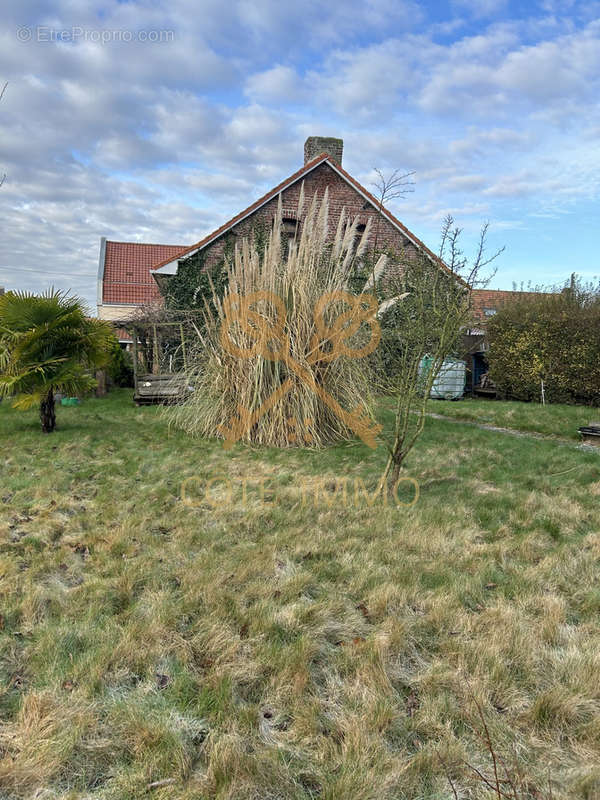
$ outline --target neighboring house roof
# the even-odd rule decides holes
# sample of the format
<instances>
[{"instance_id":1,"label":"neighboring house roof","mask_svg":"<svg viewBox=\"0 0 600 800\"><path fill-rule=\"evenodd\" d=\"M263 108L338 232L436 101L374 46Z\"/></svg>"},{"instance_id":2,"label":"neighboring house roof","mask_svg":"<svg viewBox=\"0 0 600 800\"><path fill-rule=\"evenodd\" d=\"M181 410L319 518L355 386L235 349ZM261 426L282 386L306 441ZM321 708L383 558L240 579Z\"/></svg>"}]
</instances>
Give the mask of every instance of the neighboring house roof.
<instances>
[{"instance_id":1,"label":"neighboring house roof","mask_svg":"<svg viewBox=\"0 0 600 800\"><path fill-rule=\"evenodd\" d=\"M183 245L171 245L109 241L102 239L99 270L98 304L130 304L139 305L161 300L161 295L156 282L152 279L151 270L153 266L167 258L172 258L186 249Z\"/></svg>"},{"instance_id":2,"label":"neighboring house roof","mask_svg":"<svg viewBox=\"0 0 600 800\"><path fill-rule=\"evenodd\" d=\"M132 337L131 332L123 328L119 328L115 330L115 334L117 337L120 343L128 343L132 342Z\"/></svg>"},{"instance_id":3,"label":"neighboring house roof","mask_svg":"<svg viewBox=\"0 0 600 800\"><path fill-rule=\"evenodd\" d=\"M446 270L449 271L447 266L422 242L392 214L366 189L348 173L327 153L323 153L307 163L304 166L213 232L181 252L176 257L168 256L151 271L155 276L170 275L176 274L178 260L183 257L188 256L202 249L224 234L241 221L252 214L283 191L305 177L309 173L321 164L326 163L356 190L361 195L376 208L380 210L383 216L420 250Z\"/></svg>"},{"instance_id":4,"label":"neighboring house roof","mask_svg":"<svg viewBox=\"0 0 600 800\"><path fill-rule=\"evenodd\" d=\"M505 290L473 289L471 293L472 307L474 319L479 323L484 323L500 309L503 304L518 297L531 296L539 294L535 292L511 291Z\"/></svg>"}]
</instances>

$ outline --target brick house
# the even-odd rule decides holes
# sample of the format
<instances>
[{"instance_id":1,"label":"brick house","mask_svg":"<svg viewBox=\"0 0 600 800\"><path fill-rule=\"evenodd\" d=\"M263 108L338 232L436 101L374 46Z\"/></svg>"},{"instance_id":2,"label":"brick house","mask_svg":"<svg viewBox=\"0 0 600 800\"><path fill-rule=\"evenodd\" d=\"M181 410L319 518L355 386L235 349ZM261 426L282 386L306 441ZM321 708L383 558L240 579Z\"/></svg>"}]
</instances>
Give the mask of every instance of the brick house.
<instances>
[{"instance_id":1,"label":"brick house","mask_svg":"<svg viewBox=\"0 0 600 800\"><path fill-rule=\"evenodd\" d=\"M317 192L321 198L326 188L329 193L329 223L333 235L343 208L351 219L358 215L359 221L359 231L364 229L369 218L373 218L372 237L377 236L377 246L378 250L412 251L419 250L442 265L437 256L433 253L391 213L380 205L376 198L342 167L343 143L341 139L318 137L309 137L304 146L304 166L251 205L213 232L174 257L168 257L154 267L152 274L159 285L171 275L176 274L179 260L205 250L205 262L208 268L223 258L226 237L232 236L241 240L250 236L253 229L259 226L270 227L275 216L280 196L283 210L283 229L295 230L299 195L302 185L308 203Z\"/></svg>"},{"instance_id":2,"label":"brick house","mask_svg":"<svg viewBox=\"0 0 600 800\"><path fill-rule=\"evenodd\" d=\"M157 284L152 277L151 271L154 266L166 258L171 258L186 249L183 245L148 244L112 241L101 237L97 291L97 309L99 318L113 321L129 319L141 306L162 302L162 297ZM131 340L131 335L125 330L119 327L117 334L121 344L128 344Z\"/></svg>"},{"instance_id":3,"label":"brick house","mask_svg":"<svg viewBox=\"0 0 600 800\"><path fill-rule=\"evenodd\" d=\"M486 354L488 347L486 339L486 322L506 303L517 297L537 294L533 292L524 292L503 290L471 289L471 298L473 326L467 330L464 339L465 356L467 361L467 367L470 371L470 384L467 388L472 391L490 394L495 394L495 390L491 389L487 391L479 389L482 376L486 374L488 369Z\"/></svg>"},{"instance_id":4,"label":"brick house","mask_svg":"<svg viewBox=\"0 0 600 800\"><path fill-rule=\"evenodd\" d=\"M272 224L280 196L283 209L283 225L295 229L299 193L302 185L308 203L317 191L320 197L328 187L330 207L330 228L334 233L343 208L351 218L358 215L360 226L366 225L369 218L373 218L372 236L377 236L377 249L422 252L445 268L437 256L390 212L380 206L376 198L342 167L343 141L335 138L309 137L304 146L304 166L206 237L189 246L127 243L101 240L98 282L98 315L103 319L125 320L142 305L161 301L160 286L177 272L179 260L205 250L206 266L212 266L223 257L226 238L234 237L240 240L250 235L254 227Z\"/></svg>"}]
</instances>

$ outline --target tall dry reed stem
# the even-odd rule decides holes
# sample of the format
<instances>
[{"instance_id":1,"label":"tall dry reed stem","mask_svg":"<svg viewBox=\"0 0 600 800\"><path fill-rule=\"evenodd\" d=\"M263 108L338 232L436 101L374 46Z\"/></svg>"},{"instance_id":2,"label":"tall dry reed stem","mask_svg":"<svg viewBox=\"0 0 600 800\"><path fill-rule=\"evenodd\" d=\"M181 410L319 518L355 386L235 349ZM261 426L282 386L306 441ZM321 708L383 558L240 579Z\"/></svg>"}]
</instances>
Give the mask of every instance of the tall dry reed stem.
<instances>
[{"instance_id":1,"label":"tall dry reed stem","mask_svg":"<svg viewBox=\"0 0 600 800\"><path fill-rule=\"evenodd\" d=\"M266 357L264 352L243 359L223 347L222 335L229 336L236 346L247 348L253 343L253 331L243 325L232 325L226 311L234 298L246 298L257 291L280 299L285 320L276 346L284 344L289 356L346 410L370 410L367 362L347 355L314 360L315 341L323 354L329 354L336 345L335 335L316 335L315 308L324 294L346 290L354 266L367 247L370 225L358 235L358 218L352 220L342 211L333 239L330 235L328 193L305 204L303 186L298 201L296 235L286 241L282 234L281 198L265 248L247 239L235 248L234 256L228 266L228 288L224 298L212 297L216 314L206 307L196 341L190 346L188 381L195 389L187 402L169 410L172 422L195 436L218 436L239 417L240 407L254 412L288 379L292 387L240 437L247 442L276 446L319 446L354 435L340 418L283 359ZM276 325L274 304L266 298L251 305L259 327ZM347 303L337 300L326 304L324 319L326 327L349 307ZM371 333L368 323L362 323L347 343L355 347L368 340Z\"/></svg>"}]
</instances>

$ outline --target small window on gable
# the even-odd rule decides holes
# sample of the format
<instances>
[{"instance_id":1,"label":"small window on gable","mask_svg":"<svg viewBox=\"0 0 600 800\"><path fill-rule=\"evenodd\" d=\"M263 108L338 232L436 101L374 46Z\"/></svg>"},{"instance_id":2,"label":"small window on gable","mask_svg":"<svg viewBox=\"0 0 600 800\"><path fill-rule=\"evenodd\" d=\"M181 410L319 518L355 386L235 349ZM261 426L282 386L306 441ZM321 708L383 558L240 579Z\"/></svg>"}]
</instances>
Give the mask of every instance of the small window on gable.
<instances>
[{"instance_id":1,"label":"small window on gable","mask_svg":"<svg viewBox=\"0 0 600 800\"><path fill-rule=\"evenodd\" d=\"M298 221L291 217L283 217L282 222L282 234L288 237L295 238L296 236L298 225Z\"/></svg>"},{"instance_id":2,"label":"small window on gable","mask_svg":"<svg viewBox=\"0 0 600 800\"><path fill-rule=\"evenodd\" d=\"M483 310L484 316L489 317L494 316L496 313L496 309L492 308L484 308Z\"/></svg>"},{"instance_id":3,"label":"small window on gable","mask_svg":"<svg viewBox=\"0 0 600 800\"><path fill-rule=\"evenodd\" d=\"M356 255L356 251L360 244L364 233L366 229L366 225L361 223L356 226L352 247L353 251ZM349 222L348 227L352 224Z\"/></svg>"},{"instance_id":4,"label":"small window on gable","mask_svg":"<svg viewBox=\"0 0 600 800\"><path fill-rule=\"evenodd\" d=\"M281 232L283 248L283 252L287 253L290 243L296 240L299 233L300 222L293 217L283 217L281 224Z\"/></svg>"},{"instance_id":5,"label":"small window on gable","mask_svg":"<svg viewBox=\"0 0 600 800\"><path fill-rule=\"evenodd\" d=\"M357 224L355 231L353 243L355 250L359 244L366 229L366 225L361 223ZM345 227L345 233L351 228L352 224L352 220L347 220Z\"/></svg>"}]
</instances>

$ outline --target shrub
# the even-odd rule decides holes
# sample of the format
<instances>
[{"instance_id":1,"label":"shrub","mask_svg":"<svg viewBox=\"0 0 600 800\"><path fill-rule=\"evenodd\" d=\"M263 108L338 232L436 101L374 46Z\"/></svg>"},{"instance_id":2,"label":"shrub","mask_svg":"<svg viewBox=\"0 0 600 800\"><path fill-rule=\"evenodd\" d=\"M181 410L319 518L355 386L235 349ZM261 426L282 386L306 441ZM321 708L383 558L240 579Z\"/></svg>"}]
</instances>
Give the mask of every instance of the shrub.
<instances>
[{"instance_id":1,"label":"shrub","mask_svg":"<svg viewBox=\"0 0 600 800\"><path fill-rule=\"evenodd\" d=\"M597 287L583 283L574 276L567 286L537 293L517 294L489 320L488 327L490 375L502 395L521 400L540 399L543 380L545 399L550 402L597 404L600 400L600 294Z\"/></svg>"},{"instance_id":2,"label":"shrub","mask_svg":"<svg viewBox=\"0 0 600 800\"><path fill-rule=\"evenodd\" d=\"M96 382L90 373L107 363L112 332L109 323L89 317L81 300L64 292L52 290L39 296L26 292L8 292L0 298L0 396L18 395L13 406L24 410L39 404L41 426L44 433L54 432L56 424L54 392L58 391L73 395L87 392L96 386Z\"/></svg>"},{"instance_id":3,"label":"shrub","mask_svg":"<svg viewBox=\"0 0 600 800\"><path fill-rule=\"evenodd\" d=\"M133 365L131 355L120 346L116 336L110 345L110 360L107 366L107 371L113 384L118 387L133 387Z\"/></svg>"}]
</instances>

